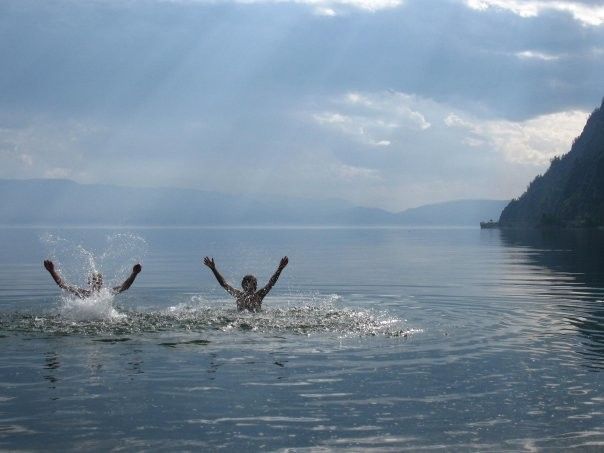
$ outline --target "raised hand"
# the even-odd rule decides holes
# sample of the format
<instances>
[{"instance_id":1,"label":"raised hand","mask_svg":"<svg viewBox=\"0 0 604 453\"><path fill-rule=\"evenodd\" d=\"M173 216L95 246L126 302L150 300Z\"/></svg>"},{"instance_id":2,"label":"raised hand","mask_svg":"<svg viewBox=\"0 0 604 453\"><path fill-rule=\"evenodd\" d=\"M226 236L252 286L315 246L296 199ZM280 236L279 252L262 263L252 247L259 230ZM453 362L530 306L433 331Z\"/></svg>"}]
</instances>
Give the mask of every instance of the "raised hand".
<instances>
[{"instance_id":1,"label":"raised hand","mask_svg":"<svg viewBox=\"0 0 604 453\"><path fill-rule=\"evenodd\" d=\"M49 272L56 284L61 288L73 294L78 297L82 298L87 296L85 291L71 285L66 284L63 280L59 273L55 270L54 263L50 260L44 260L44 265L45 269Z\"/></svg>"},{"instance_id":2,"label":"raised hand","mask_svg":"<svg viewBox=\"0 0 604 453\"><path fill-rule=\"evenodd\" d=\"M286 256L282 258L278 267L282 269L286 267L289 261L287 256Z\"/></svg>"},{"instance_id":3,"label":"raised hand","mask_svg":"<svg viewBox=\"0 0 604 453\"><path fill-rule=\"evenodd\" d=\"M204 259L204 264L211 269L215 269L215 264L214 259L206 256Z\"/></svg>"},{"instance_id":4,"label":"raised hand","mask_svg":"<svg viewBox=\"0 0 604 453\"><path fill-rule=\"evenodd\" d=\"M132 270L134 274L137 274L141 272L142 268L143 267L139 264L135 264L137 265L134 265Z\"/></svg>"}]
</instances>

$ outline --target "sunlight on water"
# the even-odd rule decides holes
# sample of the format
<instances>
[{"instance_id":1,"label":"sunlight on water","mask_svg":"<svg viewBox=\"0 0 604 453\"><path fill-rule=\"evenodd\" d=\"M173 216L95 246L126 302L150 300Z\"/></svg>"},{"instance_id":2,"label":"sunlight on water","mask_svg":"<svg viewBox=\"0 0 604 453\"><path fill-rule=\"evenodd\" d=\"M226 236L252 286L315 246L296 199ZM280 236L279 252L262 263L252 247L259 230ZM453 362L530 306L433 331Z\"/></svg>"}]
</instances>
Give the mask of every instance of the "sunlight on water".
<instances>
[{"instance_id":1,"label":"sunlight on water","mask_svg":"<svg viewBox=\"0 0 604 453\"><path fill-rule=\"evenodd\" d=\"M602 447L604 418L601 374L604 370L604 273L601 260L604 238L577 243L539 236L535 239L471 230L271 231L142 230L152 247L140 280L126 293L113 298L108 288L124 279L133 264L144 256L147 243L139 237L118 231L72 229L38 242L39 231L5 231L3 246L4 278L0 290L0 373L0 449L113 449L266 451L363 450L521 451ZM199 261L203 253L221 255L221 268L231 282L251 268L264 281L274 269L274 258L286 253L292 261L258 313L241 312ZM94 297L79 300L62 295L41 266L41 258L51 256L70 283L84 285L91 270L104 272L107 288ZM114 432L125 433L117 441Z\"/></svg>"}]
</instances>

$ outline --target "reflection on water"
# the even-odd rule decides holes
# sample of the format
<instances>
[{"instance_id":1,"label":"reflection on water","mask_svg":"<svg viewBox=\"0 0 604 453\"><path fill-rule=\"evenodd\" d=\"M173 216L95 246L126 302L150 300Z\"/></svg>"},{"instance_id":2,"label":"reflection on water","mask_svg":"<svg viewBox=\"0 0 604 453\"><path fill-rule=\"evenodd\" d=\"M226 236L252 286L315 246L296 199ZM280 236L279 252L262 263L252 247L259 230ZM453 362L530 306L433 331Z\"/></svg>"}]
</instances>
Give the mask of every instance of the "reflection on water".
<instances>
[{"instance_id":1,"label":"reflection on water","mask_svg":"<svg viewBox=\"0 0 604 453\"><path fill-rule=\"evenodd\" d=\"M525 451L601 448L604 444L604 359L602 334L604 289L604 232L415 229L277 230L145 230L132 233L150 245L142 273L128 293L95 300L63 299L40 265L46 253L37 230L6 230L0 238L0 450L214 450L243 451L373 450ZM235 283L252 271L263 281L274 271L275 257L290 256L290 265L257 314L236 312L234 305L199 261L206 254L217 256L228 280ZM112 230L65 230L52 234L102 251Z\"/></svg>"},{"instance_id":2,"label":"reflection on water","mask_svg":"<svg viewBox=\"0 0 604 453\"><path fill-rule=\"evenodd\" d=\"M48 370L44 377L49 383L49 389L54 389L56 388L55 384L58 380L55 370L60 369L60 364L58 355L54 352L50 352L45 354L45 362L44 369Z\"/></svg>"},{"instance_id":3,"label":"reflection on water","mask_svg":"<svg viewBox=\"0 0 604 453\"><path fill-rule=\"evenodd\" d=\"M582 338L582 343L585 347L577 350L596 368L604 369L604 232L597 230L523 230L505 229L500 232L503 245L516 252L521 249L527 263L548 269L556 273L557 280L567 284L559 284L552 288L554 292L552 300L557 301L557 308L563 316L562 318L575 328Z\"/></svg>"},{"instance_id":4,"label":"reflection on water","mask_svg":"<svg viewBox=\"0 0 604 453\"><path fill-rule=\"evenodd\" d=\"M542 230L534 229L530 230L502 229L501 234L502 243L507 247L516 248L520 247L526 248L527 256L537 264L562 273L576 276L579 281L589 287L601 292L604 287L604 231L598 230L582 230L578 229L560 230Z\"/></svg>"}]
</instances>

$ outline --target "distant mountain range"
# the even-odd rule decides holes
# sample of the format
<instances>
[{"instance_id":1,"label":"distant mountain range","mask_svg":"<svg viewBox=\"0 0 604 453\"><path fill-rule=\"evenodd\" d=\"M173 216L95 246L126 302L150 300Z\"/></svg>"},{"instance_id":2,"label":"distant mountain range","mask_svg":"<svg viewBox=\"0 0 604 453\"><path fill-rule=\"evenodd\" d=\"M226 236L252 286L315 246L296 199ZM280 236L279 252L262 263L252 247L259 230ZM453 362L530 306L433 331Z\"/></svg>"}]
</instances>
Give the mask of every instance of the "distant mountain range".
<instances>
[{"instance_id":1,"label":"distant mountain range","mask_svg":"<svg viewBox=\"0 0 604 453\"><path fill-rule=\"evenodd\" d=\"M560 158L553 159L549 168L544 175L536 177L522 196L510 202L501 215L499 222L501 227L604 227L604 99L602 105L591 114L581 134L574 142L569 152Z\"/></svg>"},{"instance_id":2,"label":"distant mountain range","mask_svg":"<svg viewBox=\"0 0 604 453\"><path fill-rule=\"evenodd\" d=\"M135 188L96 184L86 185L67 180L45 179L29 180L0 180L0 225L127 225L150 226L201 226L224 225L266 226L275 225L330 225L353 226L424 225L468 225L477 226L481 220L498 218L507 200L461 200L427 205L397 213L390 212L380 209L358 207L341 200L314 200L277 198L273 197L265 199L216 193L197 190L164 188Z\"/></svg>"}]
</instances>

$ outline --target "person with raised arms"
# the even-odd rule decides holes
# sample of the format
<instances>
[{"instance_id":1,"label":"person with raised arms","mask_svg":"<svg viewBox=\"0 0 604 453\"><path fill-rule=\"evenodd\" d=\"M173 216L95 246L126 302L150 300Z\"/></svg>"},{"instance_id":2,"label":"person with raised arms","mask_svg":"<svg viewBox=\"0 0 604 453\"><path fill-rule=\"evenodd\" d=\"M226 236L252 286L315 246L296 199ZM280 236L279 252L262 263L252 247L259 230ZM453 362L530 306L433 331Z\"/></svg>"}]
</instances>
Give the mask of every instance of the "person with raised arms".
<instances>
[{"instance_id":1,"label":"person with raised arms","mask_svg":"<svg viewBox=\"0 0 604 453\"><path fill-rule=\"evenodd\" d=\"M232 296L236 299L237 307L238 311L247 310L255 312L260 311L263 300L277 281L282 271L288 265L288 257L286 256L281 259L279 266L266 285L257 291L257 279L252 275L247 275L243 277L241 285L244 291L236 289L229 285L218 271L213 258L207 257L204 258L204 264L211 269L219 284Z\"/></svg>"},{"instance_id":2,"label":"person with raised arms","mask_svg":"<svg viewBox=\"0 0 604 453\"><path fill-rule=\"evenodd\" d=\"M80 288L66 283L55 268L54 263L50 260L44 260L44 266L59 287L64 290L79 298L86 298L98 293L102 290L103 280L102 274L98 272L91 273L88 280L89 288L90 289ZM142 269L140 263L133 266L131 274L121 285L111 288L112 294L118 294L129 289Z\"/></svg>"}]
</instances>

